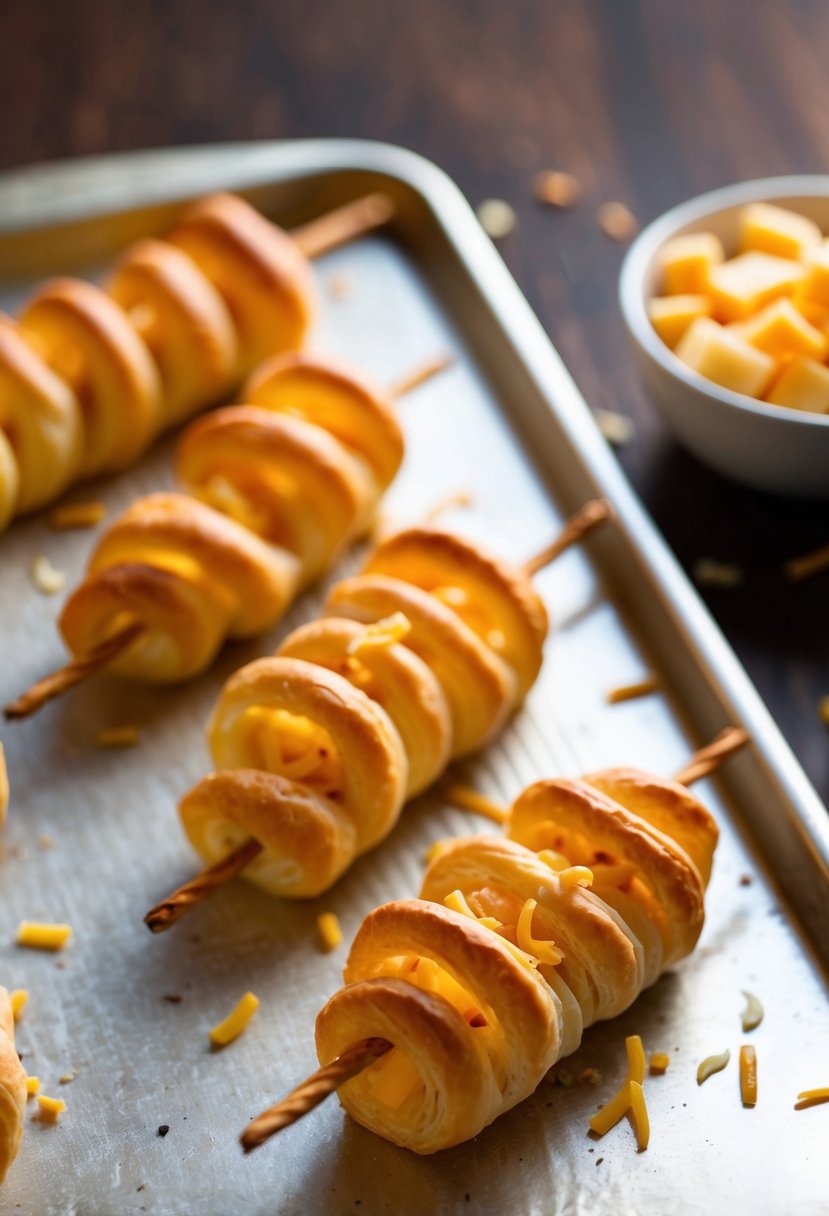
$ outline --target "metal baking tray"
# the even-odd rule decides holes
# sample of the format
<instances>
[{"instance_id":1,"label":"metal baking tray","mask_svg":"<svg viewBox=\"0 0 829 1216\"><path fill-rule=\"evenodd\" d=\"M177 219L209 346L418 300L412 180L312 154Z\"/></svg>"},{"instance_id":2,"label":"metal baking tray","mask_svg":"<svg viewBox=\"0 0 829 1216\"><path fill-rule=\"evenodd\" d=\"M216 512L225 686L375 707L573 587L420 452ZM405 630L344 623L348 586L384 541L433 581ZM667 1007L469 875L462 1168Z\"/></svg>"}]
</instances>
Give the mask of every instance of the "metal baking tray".
<instances>
[{"instance_id":1,"label":"metal baking tray","mask_svg":"<svg viewBox=\"0 0 829 1216\"><path fill-rule=\"evenodd\" d=\"M146 907L194 871L194 858L177 825L175 801L209 766L202 728L224 678L319 610L322 588L310 592L269 636L227 649L210 673L184 687L158 690L101 677L31 721L3 728L13 794L0 873L0 982L32 992L17 1035L26 1066L69 1103L57 1128L27 1121L24 1146L0 1194L0 1210L55 1214L188 1213L637 1213L829 1211L824 1168L829 1107L795 1113L796 1092L828 1081L829 841L825 811L732 653L632 492L549 341L457 189L438 169L406 151L370 143L324 141L175 150L73 162L11 173L0 179L0 271L4 306L14 308L36 277L61 270L94 276L127 240L164 230L186 199L215 188L239 190L288 226L373 187L390 191L398 209L389 231L329 255L318 266L323 311L312 342L383 382L447 347L458 362L400 406L408 443L406 463L385 504L392 521L417 521L443 496L469 490L475 502L445 521L517 560L549 541L565 515L597 493L612 499L618 521L538 577L555 625L543 674L524 709L494 746L465 768L464 777L481 791L506 801L536 778L628 763L669 775L727 722L746 726L755 743L700 789L723 829L699 948L617 1020L591 1028L570 1069L599 1068L601 1086L549 1084L467 1145L424 1159L392 1146L346 1119L333 1100L247 1160L236 1139L247 1120L314 1068L313 1016L338 983L346 948L325 956L317 946L315 919L321 909L337 912L349 942L366 912L384 900L418 893L425 845L489 826L427 794L407 810L393 836L316 903L280 904L239 881L158 940L141 923ZM61 597L41 597L30 584L30 560L42 552L76 584L93 539L89 532L55 534L41 516L17 523L0 540L0 693L5 700L63 659L54 624ZM632 1031L672 1057L668 1074L647 1084L653 1139L639 1156L627 1123L595 1143L586 1122L624 1074L623 1037ZM171 484L171 439L130 472L78 491L75 498L103 497L112 516L138 494ZM767 1017L753 1036L759 1055L760 1101L753 1111L740 1106L736 1062L744 988L761 996ZM72 945L59 957L18 950L11 942L20 918L70 921ZM248 988L263 1002L246 1035L220 1054L208 1051L206 1032ZM665 693L609 707L606 692L654 668ZM101 752L92 742L99 727L139 723L141 743L131 751ZM695 1064L729 1045L734 1057L728 1069L698 1089Z\"/></svg>"}]
</instances>

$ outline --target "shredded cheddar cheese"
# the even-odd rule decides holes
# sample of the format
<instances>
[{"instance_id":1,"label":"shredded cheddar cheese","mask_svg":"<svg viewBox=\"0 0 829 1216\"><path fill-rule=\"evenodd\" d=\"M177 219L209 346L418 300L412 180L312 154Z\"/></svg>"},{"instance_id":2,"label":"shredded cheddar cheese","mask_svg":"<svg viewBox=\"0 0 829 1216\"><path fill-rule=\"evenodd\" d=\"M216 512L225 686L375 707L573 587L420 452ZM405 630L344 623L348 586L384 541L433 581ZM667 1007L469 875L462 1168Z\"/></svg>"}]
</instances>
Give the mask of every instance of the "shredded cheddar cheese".
<instances>
[{"instance_id":1,"label":"shredded cheddar cheese","mask_svg":"<svg viewBox=\"0 0 829 1216\"><path fill-rule=\"evenodd\" d=\"M10 1002L13 1016L16 1021L20 1016L28 1000L29 994L28 990L24 989L11 991L10 998Z\"/></svg>"},{"instance_id":2,"label":"shredded cheddar cheese","mask_svg":"<svg viewBox=\"0 0 829 1216\"><path fill-rule=\"evenodd\" d=\"M545 849L537 852L537 857L552 870L559 872L569 868L569 861L563 854L551 849Z\"/></svg>"},{"instance_id":3,"label":"shredded cheddar cheese","mask_svg":"<svg viewBox=\"0 0 829 1216\"><path fill-rule=\"evenodd\" d=\"M71 936L72 930L70 925L62 923L43 923L23 921L19 924L15 944L25 947L45 950L56 951L63 949Z\"/></svg>"},{"instance_id":4,"label":"shredded cheddar cheese","mask_svg":"<svg viewBox=\"0 0 829 1216\"><path fill-rule=\"evenodd\" d=\"M500 940L513 956L519 962L529 970L536 969L539 960L498 932L504 927L496 918L487 916L476 916L459 889L444 897L444 904L451 909L476 921L484 927L498 934Z\"/></svg>"},{"instance_id":5,"label":"shredded cheddar cheese","mask_svg":"<svg viewBox=\"0 0 829 1216\"><path fill-rule=\"evenodd\" d=\"M812 1106L829 1102L829 1086L825 1086L803 1091L797 1094L798 1100L795 1105L795 1109L805 1109Z\"/></svg>"},{"instance_id":6,"label":"shredded cheddar cheese","mask_svg":"<svg viewBox=\"0 0 829 1216\"><path fill-rule=\"evenodd\" d=\"M612 705L652 694L659 690L659 681L655 675L651 675L637 682L617 687L607 692L607 702Z\"/></svg>"},{"instance_id":7,"label":"shredded cheddar cheese","mask_svg":"<svg viewBox=\"0 0 829 1216\"><path fill-rule=\"evenodd\" d=\"M442 793L448 802L460 809L471 811L490 819L499 824L505 823L509 816L510 811L469 787L458 783L447 782L442 786Z\"/></svg>"},{"instance_id":8,"label":"shredded cheddar cheese","mask_svg":"<svg viewBox=\"0 0 829 1216\"><path fill-rule=\"evenodd\" d=\"M139 741L139 728L133 724L114 727L104 728L97 733L95 741L96 747L100 749L115 749L135 746Z\"/></svg>"},{"instance_id":9,"label":"shredded cheddar cheese","mask_svg":"<svg viewBox=\"0 0 829 1216\"><path fill-rule=\"evenodd\" d=\"M411 623L403 612L398 611L378 621L366 626L362 634L349 643L347 653L353 656L364 650L387 647L401 641L411 630Z\"/></svg>"},{"instance_id":10,"label":"shredded cheddar cheese","mask_svg":"<svg viewBox=\"0 0 829 1216\"><path fill-rule=\"evenodd\" d=\"M730 1050L728 1050L718 1055L712 1055L703 1060L700 1064L697 1071L697 1080L699 1086L710 1077L716 1073L723 1070L730 1061Z\"/></svg>"},{"instance_id":11,"label":"shredded cheddar cheese","mask_svg":"<svg viewBox=\"0 0 829 1216\"><path fill-rule=\"evenodd\" d=\"M66 1111L67 1107L65 1102L61 1099L52 1098L38 1093L37 1100L39 1109L38 1116L41 1122L53 1124L57 1122L60 1115Z\"/></svg>"},{"instance_id":12,"label":"shredded cheddar cheese","mask_svg":"<svg viewBox=\"0 0 829 1216\"><path fill-rule=\"evenodd\" d=\"M338 918L335 913L327 912L319 915L317 919L317 925L324 949L329 952L335 949L342 942L343 937Z\"/></svg>"},{"instance_id":13,"label":"shredded cheddar cheese","mask_svg":"<svg viewBox=\"0 0 829 1216\"><path fill-rule=\"evenodd\" d=\"M585 866L570 866L560 871L559 876L561 886L565 889L573 889L578 887L589 888L593 882L593 873L591 869Z\"/></svg>"},{"instance_id":14,"label":"shredded cheddar cheese","mask_svg":"<svg viewBox=\"0 0 829 1216\"><path fill-rule=\"evenodd\" d=\"M643 1084L631 1079L630 1084L630 1095L631 1109L637 1141L637 1147L639 1151L644 1151L648 1147L650 1131L649 1119L644 1094Z\"/></svg>"},{"instance_id":15,"label":"shredded cheddar cheese","mask_svg":"<svg viewBox=\"0 0 829 1216\"><path fill-rule=\"evenodd\" d=\"M652 1075L664 1075L668 1068L670 1063L670 1058L666 1053L660 1052L655 1052L651 1054L649 1062L649 1070Z\"/></svg>"},{"instance_id":16,"label":"shredded cheddar cheese","mask_svg":"<svg viewBox=\"0 0 829 1216\"><path fill-rule=\"evenodd\" d=\"M620 1088L614 1096L589 1122L590 1130L602 1137L629 1112L634 1126L639 1152L647 1148L650 1132L649 1119L644 1094L645 1056L641 1036L626 1036L625 1043L628 1070L627 1075Z\"/></svg>"},{"instance_id":17,"label":"shredded cheddar cheese","mask_svg":"<svg viewBox=\"0 0 829 1216\"><path fill-rule=\"evenodd\" d=\"M750 1045L742 1045L740 1051L739 1063L740 1067L740 1081L741 1099L744 1106L755 1106L757 1101L757 1065L755 1048Z\"/></svg>"},{"instance_id":18,"label":"shredded cheddar cheese","mask_svg":"<svg viewBox=\"0 0 829 1216\"><path fill-rule=\"evenodd\" d=\"M91 528L95 526L103 520L106 514L106 505L99 501L70 504L57 507L50 513L48 522L52 529L61 531L65 530Z\"/></svg>"},{"instance_id":19,"label":"shredded cheddar cheese","mask_svg":"<svg viewBox=\"0 0 829 1216\"><path fill-rule=\"evenodd\" d=\"M560 964L563 958L562 952L556 948L552 940L545 940L535 939L532 934L532 919L538 903L535 899L527 899L524 904L519 917L516 929L516 935L519 947L527 954L537 959L539 963L554 966Z\"/></svg>"},{"instance_id":20,"label":"shredded cheddar cheese","mask_svg":"<svg viewBox=\"0 0 829 1216\"><path fill-rule=\"evenodd\" d=\"M750 992L743 991L743 995L746 999L747 1003L746 1008L742 1014L742 1028L745 1033L756 1028L762 1022L764 1015L764 1009L758 998Z\"/></svg>"},{"instance_id":21,"label":"shredded cheddar cheese","mask_svg":"<svg viewBox=\"0 0 829 1216\"><path fill-rule=\"evenodd\" d=\"M36 1076L27 1076L26 1081L26 1087L27 1097L35 1096L39 1093L40 1087L40 1079Z\"/></svg>"},{"instance_id":22,"label":"shredded cheddar cheese","mask_svg":"<svg viewBox=\"0 0 829 1216\"><path fill-rule=\"evenodd\" d=\"M259 1006L259 1000L253 993L247 992L239 1001L231 1013L221 1022L209 1031L209 1037L212 1044L218 1047L223 1047L231 1043L243 1033Z\"/></svg>"}]
</instances>

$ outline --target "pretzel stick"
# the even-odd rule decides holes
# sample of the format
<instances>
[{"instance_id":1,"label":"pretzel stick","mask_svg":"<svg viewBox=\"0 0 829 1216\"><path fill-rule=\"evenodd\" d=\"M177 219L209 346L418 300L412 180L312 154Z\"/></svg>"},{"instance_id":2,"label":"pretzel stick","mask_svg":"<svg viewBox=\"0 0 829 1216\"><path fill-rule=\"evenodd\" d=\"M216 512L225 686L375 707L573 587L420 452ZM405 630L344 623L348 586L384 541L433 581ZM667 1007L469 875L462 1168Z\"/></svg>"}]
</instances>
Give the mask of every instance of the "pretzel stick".
<instances>
[{"instance_id":1,"label":"pretzel stick","mask_svg":"<svg viewBox=\"0 0 829 1216\"><path fill-rule=\"evenodd\" d=\"M533 575L551 563L598 524L612 517L612 508L607 500L597 499L588 503L568 520L558 537L549 545L524 563L524 569L528 575Z\"/></svg>"},{"instance_id":2,"label":"pretzel stick","mask_svg":"<svg viewBox=\"0 0 829 1216\"><path fill-rule=\"evenodd\" d=\"M680 772L675 775L674 779L678 784L690 785L718 769L725 759L743 747L750 741L750 737L746 731L737 727L728 727L722 731L706 746L697 750Z\"/></svg>"},{"instance_id":3,"label":"pretzel stick","mask_svg":"<svg viewBox=\"0 0 829 1216\"><path fill-rule=\"evenodd\" d=\"M75 659L42 679L4 708L4 717L8 720L22 719L34 713L50 700L55 698L83 681L117 657L145 632L145 626L139 622L133 622L108 639L86 656Z\"/></svg>"},{"instance_id":4,"label":"pretzel stick","mask_svg":"<svg viewBox=\"0 0 829 1216\"><path fill-rule=\"evenodd\" d=\"M433 357L389 385L386 391L393 398L399 398L409 393L434 376L450 367L454 361L454 356L448 353L444 353Z\"/></svg>"},{"instance_id":5,"label":"pretzel stick","mask_svg":"<svg viewBox=\"0 0 829 1216\"><path fill-rule=\"evenodd\" d=\"M283 1128L294 1123L321 1103L342 1084L358 1074L392 1048L392 1043L378 1036L357 1041L327 1065L323 1066L298 1086L285 1098L265 1111L252 1121L241 1135L240 1140L245 1153L250 1153Z\"/></svg>"},{"instance_id":6,"label":"pretzel stick","mask_svg":"<svg viewBox=\"0 0 829 1216\"><path fill-rule=\"evenodd\" d=\"M395 210L392 200L383 193L375 192L343 205L291 230L290 236L307 258L313 258L382 226L390 220Z\"/></svg>"},{"instance_id":7,"label":"pretzel stick","mask_svg":"<svg viewBox=\"0 0 829 1216\"><path fill-rule=\"evenodd\" d=\"M250 838L219 861L204 870L151 909L144 918L144 922L154 934L167 930L195 905L214 893L236 876L263 851L263 846L257 839Z\"/></svg>"}]
</instances>

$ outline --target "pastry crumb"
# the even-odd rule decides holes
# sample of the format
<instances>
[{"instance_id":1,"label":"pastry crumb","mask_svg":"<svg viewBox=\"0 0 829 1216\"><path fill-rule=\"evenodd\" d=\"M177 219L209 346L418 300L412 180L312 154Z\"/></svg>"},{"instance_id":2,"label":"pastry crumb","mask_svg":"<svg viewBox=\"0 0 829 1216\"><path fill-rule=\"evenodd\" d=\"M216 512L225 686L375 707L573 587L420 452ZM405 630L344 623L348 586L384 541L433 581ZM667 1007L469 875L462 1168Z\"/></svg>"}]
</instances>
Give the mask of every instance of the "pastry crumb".
<instances>
[{"instance_id":1,"label":"pastry crumb","mask_svg":"<svg viewBox=\"0 0 829 1216\"><path fill-rule=\"evenodd\" d=\"M639 225L634 215L626 205L617 201L612 201L601 205L598 209L596 217L600 229L611 239L618 242L625 242L631 239L638 231Z\"/></svg>"},{"instance_id":2,"label":"pastry crumb","mask_svg":"<svg viewBox=\"0 0 829 1216\"><path fill-rule=\"evenodd\" d=\"M614 447L623 447L632 441L635 436L636 430L634 422L629 416L610 410L598 409L595 413L596 420L603 437Z\"/></svg>"},{"instance_id":3,"label":"pastry crumb","mask_svg":"<svg viewBox=\"0 0 829 1216\"><path fill-rule=\"evenodd\" d=\"M559 170L546 170L538 173L534 179L533 190L536 200L546 205L562 209L571 207L580 199L582 192L581 184L575 176L567 172Z\"/></svg>"},{"instance_id":4,"label":"pastry crumb","mask_svg":"<svg viewBox=\"0 0 829 1216\"><path fill-rule=\"evenodd\" d=\"M692 570L693 578L699 585L732 588L742 585L744 578L742 569L734 564L722 562L708 558L700 558L694 564Z\"/></svg>"},{"instance_id":5,"label":"pastry crumb","mask_svg":"<svg viewBox=\"0 0 829 1216\"><path fill-rule=\"evenodd\" d=\"M517 216L513 207L505 200L493 198L483 201L477 208L478 219L488 236L495 241L504 239L514 230L517 224Z\"/></svg>"}]
</instances>

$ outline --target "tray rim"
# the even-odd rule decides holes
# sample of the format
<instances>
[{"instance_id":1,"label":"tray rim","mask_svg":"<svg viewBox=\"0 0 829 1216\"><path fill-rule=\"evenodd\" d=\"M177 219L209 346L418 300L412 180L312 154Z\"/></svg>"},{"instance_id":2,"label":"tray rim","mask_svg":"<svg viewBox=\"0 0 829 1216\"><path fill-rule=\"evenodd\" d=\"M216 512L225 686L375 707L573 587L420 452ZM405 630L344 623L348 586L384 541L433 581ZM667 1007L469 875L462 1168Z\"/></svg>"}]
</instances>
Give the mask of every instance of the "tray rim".
<instances>
[{"instance_id":1,"label":"tray rim","mask_svg":"<svg viewBox=\"0 0 829 1216\"><path fill-rule=\"evenodd\" d=\"M429 209L544 401L580 455L596 491L612 499L618 527L650 575L650 591L657 595L693 648L697 664L703 666L732 722L743 726L752 736L754 757L760 758L788 804L801 843L829 885L829 814L747 673L606 444L584 398L531 307L457 185L441 168L421 155L399 146L363 139L310 139L291 141L246 141L122 152L34 164L0 172L0 237L33 234L46 228L134 210L139 199L125 206L124 185L144 166L186 165L187 175L143 182L140 200L141 207L174 203L210 189L248 189L295 180L319 179L343 172L375 174L415 193ZM93 189L72 190L73 182L92 179Z\"/></svg>"}]
</instances>

